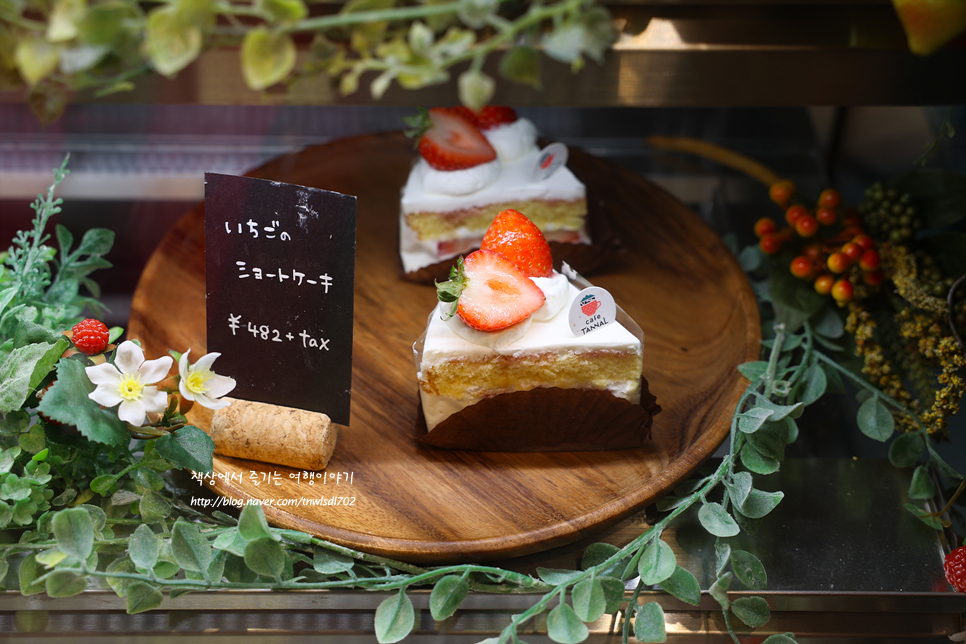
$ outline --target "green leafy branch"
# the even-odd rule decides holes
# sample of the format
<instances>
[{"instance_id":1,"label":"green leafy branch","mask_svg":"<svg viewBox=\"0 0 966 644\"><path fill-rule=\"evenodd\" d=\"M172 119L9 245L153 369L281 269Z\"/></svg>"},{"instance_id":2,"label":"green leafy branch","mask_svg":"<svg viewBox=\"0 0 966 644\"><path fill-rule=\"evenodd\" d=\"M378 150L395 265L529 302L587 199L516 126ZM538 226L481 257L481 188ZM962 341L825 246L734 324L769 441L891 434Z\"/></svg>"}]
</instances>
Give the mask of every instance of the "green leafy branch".
<instances>
[{"instance_id":1,"label":"green leafy branch","mask_svg":"<svg viewBox=\"0 0 966 644\"><path fill-rule=\"evenodd\" d=\"M506 0L462 0L447 2L411 4L397 0L350 0L335 15L312 15L305 0L169 0L147 10L134 0L122 0L106 5L92 5L74 0L58 0L42 8L17 0L0 7L0 40L0 74L28 85L31 106L43 121L55 120L73 91L94 90L100 95L133 88L132 79L151 71L170 77L185 69L207 49L238 47L241 73L247 85L258 92L279 84L289 86L323 77L333 80L343 95L357 92L364 73L375 73L368 87L375 98L380 98L394 80L406 90L447 82L454 66L469 63L456 82L461 102L479 108L493 97L495 81L481 70L487 57L501 51L499 74L507 80L539 88L541 59L540 52L579 71L587 57L599 62L618 34L607 10L587 0L529 3L523 8ZM308 35L313 41L300 55L295 38Z\"/></svg>"}]
</instances>

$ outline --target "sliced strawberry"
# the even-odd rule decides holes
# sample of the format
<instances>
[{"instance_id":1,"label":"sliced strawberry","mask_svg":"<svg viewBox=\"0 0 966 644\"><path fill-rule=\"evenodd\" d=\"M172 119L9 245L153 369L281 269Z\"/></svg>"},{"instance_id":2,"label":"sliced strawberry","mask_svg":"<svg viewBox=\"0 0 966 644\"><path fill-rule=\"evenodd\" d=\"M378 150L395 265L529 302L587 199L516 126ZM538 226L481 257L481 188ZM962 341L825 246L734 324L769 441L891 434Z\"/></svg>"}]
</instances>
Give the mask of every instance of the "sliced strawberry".
<instances>
[{"instance_id":1,"label":"sliced strawberry","mask_svg":"<svg viewBox=\"0 0 966 644\"><path fill-rule=\"evenodd\" d=\"M523 214L513 209L507 209L498 214L484 235L480 249L498 252L515 264L528 277L550 277L553 271L553 262L550 248L540 229Z\"/></svg>"},{"instance_id":2,"label":"sliced strawberry","mask_svg":"<svg viewBox=\"0 0 966 644\"><path fill-rule=\"evenodd\" d=\"M482 130L488 130L503 124L512 123L517 120L517 116L515 112L511 107L503 106L485 106L479 112L475 113L475 120L478 127Z\"/></svg>"},{"instance_id":3,"label":"sliced strawberry","mask_svg":"<svg viewBox=\"0 0 966 644\"><path fill-rule=\"evenodd\" d=\"M450 282L437 283L438 297L441 301L456 304L456 315L470 327L483 331L497 331L513 325L527 318L543 304L545 296L542 290L510 261L498 253L491 251L479 250L460 260L451 272Z\"/></svg>"},{"instance_id":4,"label":"sliced strawberry","mask_svg":"<svg viewBox=\"0 0 966 644\"><path fill-rule=\"evenodd\" d=\"M418 145L420 153L433 168L445 171L464 169L494 160L497 153L474 124L452 108L431 108L428 113L432 125L423 133Z\"/></svg>"}]
</instances>

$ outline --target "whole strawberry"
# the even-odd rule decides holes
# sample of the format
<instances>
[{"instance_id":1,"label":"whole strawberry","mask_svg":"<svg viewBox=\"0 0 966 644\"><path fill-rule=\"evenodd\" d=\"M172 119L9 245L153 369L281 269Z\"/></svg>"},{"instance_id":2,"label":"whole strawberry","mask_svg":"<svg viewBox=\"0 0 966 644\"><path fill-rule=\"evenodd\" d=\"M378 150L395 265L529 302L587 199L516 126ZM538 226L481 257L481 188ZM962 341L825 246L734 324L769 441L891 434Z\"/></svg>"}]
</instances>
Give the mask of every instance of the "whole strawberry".
<instances>
[{"instance_id":1,"label":"whole strawberry","mask_svg":"<svg viewBox=\"0 0 966 644\"><path fill-rule=\"evenodd\" d=\"M107 326L101 321L94 319L85 319L72 327L72 339L74 344L78 350L87 355L95 355L104 351L109 342L109 331Z\"/></svg>"},{"instance_id":2,"label":"whole strawberry","mask_svg":"<svg viewBox=\"0 0 966 644\"><path fill-rule=\"evenodd\" d=\"M551 277L553 270L553 262L550 248L540 229L521 212L511 209L507 209L498 214L484 235L481 245L481 250L491 250L501 254L512 262L529 277Z\"/></svg>"},{"instance_id":3,"label":"whole strawberry","mask_svg":"<svg viewBox=\"0 0 966 644\"><path fill-rule=\"evenodd\" d=\"M951 551L944 559L944 570L946 579L950 585L959 592L966 593L966 546L961 546Z\"/></svg>"},{"instance_id":4,"label":"whole strawberry","mask_svg":"<svg viewBox=\"0 0 966 644\"><path fill-rule=\"evenodd\" d=\"M485 106L475 114L475 121L477 126L482 130L488 130L503 125L515 122L518 118L515 112L511 107L503 106Z\"/></svg>"}]
</instances>

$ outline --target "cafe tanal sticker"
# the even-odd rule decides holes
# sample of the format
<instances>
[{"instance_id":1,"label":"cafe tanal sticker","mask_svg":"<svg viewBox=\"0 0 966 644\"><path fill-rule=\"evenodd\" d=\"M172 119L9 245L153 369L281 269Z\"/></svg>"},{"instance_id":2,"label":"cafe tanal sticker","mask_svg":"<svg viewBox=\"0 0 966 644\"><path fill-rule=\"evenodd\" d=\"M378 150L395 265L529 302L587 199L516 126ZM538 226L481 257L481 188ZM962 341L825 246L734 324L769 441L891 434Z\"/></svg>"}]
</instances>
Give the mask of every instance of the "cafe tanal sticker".
<instances>
[{"instance_id":1,"label":"cafe tanal sticker","mask_svg":"<svg viewBox=\"0 0 966 644\"><path fill-rule=\"evenodd\" d=\"M569 311L569 320L571 329L575 336L583 336L616 320L617 308L613 296L606 290L600 287L592 286L581 291L574 300Z\"/></svg>"}]
</instances>

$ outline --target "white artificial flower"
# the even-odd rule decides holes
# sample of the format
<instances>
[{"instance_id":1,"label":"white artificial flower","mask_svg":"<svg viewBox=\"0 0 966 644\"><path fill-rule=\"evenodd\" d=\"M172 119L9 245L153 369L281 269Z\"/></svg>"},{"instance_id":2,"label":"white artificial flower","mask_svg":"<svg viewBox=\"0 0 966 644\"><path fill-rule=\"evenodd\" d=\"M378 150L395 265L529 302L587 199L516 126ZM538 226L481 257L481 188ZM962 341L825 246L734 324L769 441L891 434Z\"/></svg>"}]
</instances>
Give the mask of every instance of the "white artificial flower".
<instances>
[{"instance_id":1,"label":"white artificial flower","mask_svg":"<svg viewBox=\"0 0 966 644\"><path fill-rule=\"evenodd\" d=\"M222 354L218 353L209 353L203 356L193 365L188 364L190 349L180 356L179 365L179 372L180 376L179 389L182 396L188 400L197 402L207 408L214 410L220 409L229 405L231 401L218 400L233 390L236 385L235 379L215 374L211 369L211 365Z\"/></svg>"},{"instance_id":2,"label":"white artificial flower","mask_svg":"<svg viewBox=\"0 0 966 644\"><path fill-rule=\"evenodd\" d=\"M143 426L147 413L163 413L167 407L167 394L153 385L166 377L173 363L173 359L169 355L155 360L145 360L143 351L135 342L125 341L118 346L114 364L106 363L84 368L92 383L96 385L95 391L89 394L89 398L105 407L113 407L118 404L118 418L135 426Z\"/></svg>"}]
</instances>

